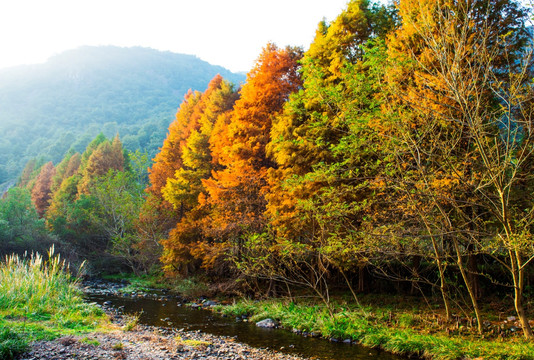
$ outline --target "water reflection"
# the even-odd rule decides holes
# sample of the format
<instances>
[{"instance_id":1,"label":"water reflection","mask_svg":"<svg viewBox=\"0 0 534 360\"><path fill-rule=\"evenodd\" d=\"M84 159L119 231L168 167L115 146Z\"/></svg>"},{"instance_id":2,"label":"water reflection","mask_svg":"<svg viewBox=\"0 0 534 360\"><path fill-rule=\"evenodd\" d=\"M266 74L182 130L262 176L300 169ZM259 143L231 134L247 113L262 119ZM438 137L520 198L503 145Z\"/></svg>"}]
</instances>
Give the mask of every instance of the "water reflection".
<instances>
[{"instance_id":1,"label":"water reflection","mask_svg":"<svg viewBox=\"0 0 534 360\"><path fill-rule=\"evenodd\" d=\"M293 354L297 354L305 357L324 360L351 360L355 359L398 360L402 358L372 349L368 349L360 346L335 343L319 338L304 337L285 330L260 328L251 323L245 322L236 322L235 319L224 318L204 309L193 309L179 305L176 301L141 298L133 298L102 295L88 295L89 300L102 304L107 301L111 302L113 307L122 308L125 313L141 313L140 322L147 325L170 327L192 331L199 330L206 333L217 335L234 337L238 341L259 348L267 348Z\"/></svg>"}]
</instances>

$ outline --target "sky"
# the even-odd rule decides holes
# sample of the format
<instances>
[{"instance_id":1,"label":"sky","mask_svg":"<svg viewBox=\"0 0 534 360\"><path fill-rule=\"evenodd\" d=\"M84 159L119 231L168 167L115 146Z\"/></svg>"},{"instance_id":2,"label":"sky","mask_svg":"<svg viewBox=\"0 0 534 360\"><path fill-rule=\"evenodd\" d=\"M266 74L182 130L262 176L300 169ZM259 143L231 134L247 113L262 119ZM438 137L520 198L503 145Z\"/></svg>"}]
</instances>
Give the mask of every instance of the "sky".
<instances>
[{"instance_id":1,"label":"sky","mask_svg":"<svg viewBox=\"0 0 534 360\"><path fill-rule=\"evenodd\" d=\"M82 46L112 45L126 47L137 46L194 55L214 65L219 65L236 72L248 72L264 46L270 41L280 46L302 46L306 49L313 40L318 23L325 17L330 22L346 7L347 0L142 0L0 0L0 68L24 64L42 63L49 57L67 50Z\"/></svg>"}]
</instances>

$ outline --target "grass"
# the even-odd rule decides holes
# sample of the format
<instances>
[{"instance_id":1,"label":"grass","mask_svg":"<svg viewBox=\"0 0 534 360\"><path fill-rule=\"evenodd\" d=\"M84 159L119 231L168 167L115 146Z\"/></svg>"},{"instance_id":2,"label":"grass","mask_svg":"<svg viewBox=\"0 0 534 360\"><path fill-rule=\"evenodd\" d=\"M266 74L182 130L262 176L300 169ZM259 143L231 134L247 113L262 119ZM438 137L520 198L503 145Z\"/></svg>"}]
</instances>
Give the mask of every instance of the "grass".
<instances>
[{"instance_id":1,"label":"grass","mask_svg":"<svg viewBox=\"0 0 534 360\"><path fill-rule=\"evenodd\" d=\"M68 268L58 255L53 255L53 248L49 253L49 260L45 260L41 255L35 254L28 258L24 258L14 255L6 257L0 264L0 358L10 359L27 349L29 343L36 340L51 339L64 335L71 335L93 331L108 324L107 318L103 312L93 304L85 303L77 286L77 281L68 273Z\"/></svg>"},{"instance_id":2,"label":"grass","mask_svg":"<svg viewBox=\"0 0 534 360\"><path fill-rule=\"evenodd\" d=\"M224 314L235 316L248 315L253 322L269 318L279 321L282 326L288 329L296 329L310 333L318 333L326 338L349 339L368 347L379 348L395 354L415 356L440 360L473 359L481 358L486 359L519 360L534 359L534 344L526 342L520 338L487 340L467 334L457 334L452 337L432 327L423 314L412 308L392 311L392 307L379 305L379 301L364 308L351 307L345 303L339 303L334 306L336 310L332 317L324 306L310 301L304 301L297 303L281 300L273 300L257 301L243 300L233 305L219 306L214 309Z\"/></svg>"},{"instance_id":3,"label":"grass","mask_svg":"<svg viewBox=\"0 0 534 360\"><path fill-rule=\"evenodd\" d=\"M115 343L112 347L113 350L119 351L124 349L124 344L121 342L117 342L119 343Z\"/></svg>"},{"instance_id":4,"label":"grass","mask_svg":"<svg viewBox=\"0 0 534 360\"><path fill-rule=\"evenodd\" d=\"M0 326L0 359L12 359L18 354L23 352L27 349L28 345L27 341L19 334L4 326Z\"/></svg>"},{"instance_id":5,"label":"grass","mask_svg":"<svg viewBox=\"0 0 534 360\"><path fill-rule=\"evenodd\" d=\"M102 276L102 278L107 280L114 281L127 281L128 285L120 289L119 291L126 294L134 292L149 292L155 289L168 289L168 284L166 284L164 279L163 274L159 273L136 275L132 273L120 273L116 274L110 274Z\"/></svg>"},{"instance_id":6,"label":"grass","mask_svg":"<svg viewBox=\"0 0 534 360\"><path fill-rule=\"evenodd\" d=\"M142 313L134 313L136 314L125 315L125 323L122 328L125 331L130 331L134 330L137 326L138 325L141 314Z\"/></svg>"},{"instance_id":7,"label":"grass","mask_svg":"<svg viewBox=\"0 0 534 360\"><path fill-rule=\"evenodd\" d=\"M178 337L175 337L175 341L178 346L187 346L195 348L200 347L206 347L212 345L210 342L201 340L185 339L185 340L180 337L181 336L176 336Z\"/></svg>"},{"instance_id":8,"label":"grass","mask_svg":"<svg viewBox=\"0 0 534 360\"><path fill-rule=\"evenodd\" d=\"M98 340L86 337L85 337L81 339L80 338L79 342L94 346L96 347L100 345L100 342Z\"/></svg>"},{"instance_id":9,"label":"grass","mask_svg":"<svg viewBox=\"0 0 534 360\"><path fill-rule=\"evenodd\" d=\"M156 289L163 290L169 290L187 298L196 298L200 296L208 294L210 292L209 287L204 280L198 277L182 278L167 278L161 273L154 273L141 275L137 275L129 273L122 273L102 276L104 279L112 281L127 281L128 285L118 290L124 294L128 294L142 292L149 293Z\"/></svg>"}]
</instances>

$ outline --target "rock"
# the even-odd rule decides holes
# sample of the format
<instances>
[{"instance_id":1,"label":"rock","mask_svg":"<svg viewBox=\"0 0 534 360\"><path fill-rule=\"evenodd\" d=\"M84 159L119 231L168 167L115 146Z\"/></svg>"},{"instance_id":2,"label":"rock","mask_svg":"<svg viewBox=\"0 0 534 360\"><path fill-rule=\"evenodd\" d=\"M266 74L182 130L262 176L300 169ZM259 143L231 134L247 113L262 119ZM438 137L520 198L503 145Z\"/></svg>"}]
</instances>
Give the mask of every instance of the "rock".
<instances>
[{"instance_id":1,"label":"rock","mask_svg":"<svg viewBox=\"0 0 534 360\"><path fill-rule=\"evenodd\" d=\"M516 321L516 317L514 316L509 316L508 318L507 316L507 321Z\"/></svg>"},{"instance_id":2,"label":"rock","mask_svg":"<svg viewBox=\"0 0 534 360\"><path fill-rule=\"evenodd\" d=\"M209 307L217 305L216 301L208 300L202 303L204 304L201 304L205 307Z\"/></svg>"},{"instance_id":3,"label":"rock","mask_svg":"<svg viewBox=\"0 0 534 360\"><path fill-rule=\"evenodd\" d=\"M110 301L106 301L102 304L105 306L111 306L112 304L112 302Z\"/></svg>"},{"instance_id":4,"label":"rock","mask_svg":"<svg viewBox=\"0 0 534 360\"><path fill-rule=\"evenodd\" d=\"M267 328L275 328L277 325L275 321L269 318L264 320L263 320L256 323L257 328L258 327Z\"/></svg>"},{"instance_id":5,"label":"rock","mask_svg":"<svg viewBox=\"0 0 534 360\"><path fill-rule=\"evenodd\" d=\"M343 343L347 344L351 344L352 342L352 340L350 339L347 339L343 340Z\"/></svg>"}]
</instances>

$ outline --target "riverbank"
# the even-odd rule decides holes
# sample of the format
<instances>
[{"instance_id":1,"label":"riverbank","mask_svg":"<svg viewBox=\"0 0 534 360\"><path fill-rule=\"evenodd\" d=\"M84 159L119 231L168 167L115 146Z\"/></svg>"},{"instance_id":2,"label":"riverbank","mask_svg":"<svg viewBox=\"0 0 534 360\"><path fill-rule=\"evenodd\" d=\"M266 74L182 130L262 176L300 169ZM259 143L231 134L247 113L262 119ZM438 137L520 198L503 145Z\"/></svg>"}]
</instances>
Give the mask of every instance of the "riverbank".
<instances>
[{"instance_id":1,"label":"riverbank","mask_svg":"<svg viewBox=\"0 0 534 360\"><path fill-rule=\"evenodd\" d=\"M401 303L394 307L377 302L359 307L345 303L332 303L333 315L322 305L310 300L304 300L298 303L281 299L273 299L260 301L241 300L232 305L214 307L222 315L254 322L270 318L277 326L305 336L320 336L335 342L341 342L357 344L372 348L378 348L397 355L441 360L474 359L534 360L534 343L525 341L520 335L510 332L519 332L517 320L512 317L492 324L488 322L487 334L483 336L475 335L467 329L466 323L461 320L447 324L438 324L438 318L417 308L416 302L410 310L402 309ZM502 324L509 324L505 328Z\"/></svg>"},{"instance_id":2,"label":"riverbank","mask_svg":"<svg viewBox=\"0 0 534 360\"><path fill-rule=\"evenodd\" d=\"M29 350L18 359L23 360L50 360L79 359L95 360L116 359L139 360L183 360L187 359L206 360L302 360L305 358L279 353L265 349L258 349L236 342L233 338L216 336L203 333L140 325L136 324L129 332L125 330L129 320L117 315L110 315L113 327L106 331L73 336L65 336L54 340L38 341L32 344Z\"/></svg>"},{"instance_id":3,"label":"riverbank","mask_svg":"<svg viewBox=\"0 0 534 360\"><path fill-rule=\"evenodd\" d=\"M66 335L85 333L106 328L109 323L106 314L97 306L85 302L74 278L70 276L63 261L53 254L52 248L46 260L38 254L33 255L29 258L20 258L16 256L10 256L0 263L0 359L12 359L27 350L31 342L50 339Z\"/></svg>"},{"instance_id":4,"label":"riverbank","mask_svg":"<svg viewBox=\"0 0 534 360\"><path fill-rule=\"evenodd\" d=\"M190 302L191 306L211 309L234 321L256 322L270 318L278 326L303 336L322 337L330 341L364 345L369 348L381 349L390 353L421 358L444 360L461 359L488 359L521 360L534 359L534 344L523 340L519 322L514 315L514 311L496 298L487 298L483 308L484 322L484 335L478 335L473 323L469 323L468 315L459 311L455 314L453 321L446 322L437 299L435 303L430 299L423 299L416 297L398 296L361 295L360 300L361 306L357 306L351 297L338 296L332 301L330 312L319 301L308 298L297 298L292 301L285 299L273 299L261 301L227 298L221 297L218 306L212 306L213 301L204 299ZM128 286L129 294L137 294L134 286Z\"/></svg>"}]
</instances>

